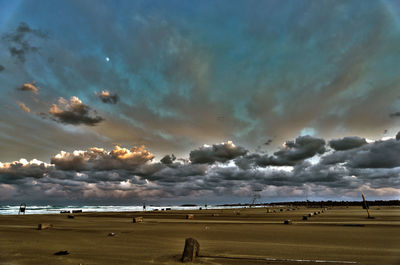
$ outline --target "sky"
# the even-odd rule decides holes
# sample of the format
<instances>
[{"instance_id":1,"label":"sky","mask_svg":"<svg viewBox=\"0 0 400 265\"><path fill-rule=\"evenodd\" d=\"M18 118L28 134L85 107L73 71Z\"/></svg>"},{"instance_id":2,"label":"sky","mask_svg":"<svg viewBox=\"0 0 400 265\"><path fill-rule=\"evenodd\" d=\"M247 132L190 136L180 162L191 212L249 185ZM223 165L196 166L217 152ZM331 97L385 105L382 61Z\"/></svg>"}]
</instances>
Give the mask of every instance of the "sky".
<instances>
[{"instance_id":1,"label":"sky","mask_svg":"<svg viewBox=\"0 0 400 265\"><path fill-rule=\"evenodd\" d=\"M250 202L256 190L260 190L260 201L319 200L359 200L362 192L370 199L400 199L400 39L400 5L398 1L278 0L159 1L41 0L0 1L0 204L25 202L53 204L85 203L89 204L194 203L223 203Z\"/></svg>"}]
</instances>

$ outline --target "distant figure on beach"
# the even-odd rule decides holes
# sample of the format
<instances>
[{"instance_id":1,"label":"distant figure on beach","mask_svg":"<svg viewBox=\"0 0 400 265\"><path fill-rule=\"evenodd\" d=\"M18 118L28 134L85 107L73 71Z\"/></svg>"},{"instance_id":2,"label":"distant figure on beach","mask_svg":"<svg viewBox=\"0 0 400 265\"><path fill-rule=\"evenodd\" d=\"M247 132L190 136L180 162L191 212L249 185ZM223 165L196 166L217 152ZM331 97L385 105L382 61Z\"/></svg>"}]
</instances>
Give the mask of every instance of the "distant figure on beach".
<instances>
[{"instance_id":1,"label":"distant figure on beach","mask_svg":"<svg viewBox=\"0 0 400 265\"><path fill-rule=\"evenodd\" d=\"M146 206L144 202L143 205L143 211L146 211Z\"/></svg>"},{"instance_id":2,"label":"distant figure on beach","mask_svg":"<svg viewBox=\"0 0 400 265\"><path fill-rule=\"evenodd\" d=\"M24 204L23 202L20 206L18 215L21 214L25 214L26 206L25 202Z\"/></svg>"}]
</instances>

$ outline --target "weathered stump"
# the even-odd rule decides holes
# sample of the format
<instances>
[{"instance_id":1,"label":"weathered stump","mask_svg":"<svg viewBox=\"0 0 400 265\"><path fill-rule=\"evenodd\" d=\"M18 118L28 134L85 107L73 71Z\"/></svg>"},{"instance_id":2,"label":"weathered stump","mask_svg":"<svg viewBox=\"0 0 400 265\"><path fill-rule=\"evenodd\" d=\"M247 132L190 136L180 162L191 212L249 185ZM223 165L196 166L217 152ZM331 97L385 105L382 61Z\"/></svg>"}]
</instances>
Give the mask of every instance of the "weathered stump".
<instances>
[{"instance_id":1,"label":"weathered stump","mask_svg":"<svg viewBox=\"0 0 400 265\"><path fill-rule=\"evenodd\" d=\"M138 223L143 222L143 217L134 217L133 219L133 223Z\"/></svg>"},{"instance_id":2,"label":"weathered stump","mask_svg":"<svg viewBox=\"0 0 400 265\"><path fill-rule=\"evenodd\" d=\"M53 227L53 225L51 224L38 224L38 228L36 229L41 230L43 230L48 229Z\"/></svg>"},{"instance_id":3,"label":"weathered stump","mask_svg":"<svg viewBox=\"0 0 400 265\"><path fill-rule=\"evenodd\" d=\"M190 262L194 261L197 256L199 256L200 246L197 240L193 238L187 238L185 241L185 245L181 260L183 262Z\"/></svg>"}]
</instances>

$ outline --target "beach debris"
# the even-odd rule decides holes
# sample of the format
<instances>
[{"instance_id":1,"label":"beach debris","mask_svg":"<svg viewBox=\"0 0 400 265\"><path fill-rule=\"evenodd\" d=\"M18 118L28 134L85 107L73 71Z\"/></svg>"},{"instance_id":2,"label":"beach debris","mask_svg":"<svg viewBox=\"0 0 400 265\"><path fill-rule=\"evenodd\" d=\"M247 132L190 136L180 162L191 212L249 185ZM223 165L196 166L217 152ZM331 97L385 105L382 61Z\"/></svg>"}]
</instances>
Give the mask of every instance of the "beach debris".
<instances>
[{"instance_id":1,"label":"beach debris","mask_svg":"<svg viewBox=\"0 0 400 265\"><path fill-rule=\"evenodd\" d=\"M304 216L303 215L302 220L308 220L308 216Z\"/></svg>"},{"instance_id":2,"label":"beach debris","mask_svg":"<svg viewBox=\"0 0 400 265\"><path fill-rule=\"evenodd\" d=\"M67 255L70 253L66 250L61 250L63 251L59 251L55 253L53 254L55 255Z\"/></svg>"},{"instance_id":3,"label":"beach debris","mask_svg":"<svg viewBox=\"0 0 400 265\"><path fill-rule=\"evenodd\" d=\"M234 211L234 214L237 215L241 215L240 211Z\"/></svg>"},{"instance_id":4,"label":"beach debris","mask_svg":"<svg viewBox=\"0 0 400 265\"><path fill-rule=\"evenodd\" d=\"M82 213L84 211L80 210L72 210L72 213Z\"/></svg>"},{"instance_id":5,"label":"beach debris","mask_svg":"<svg viewBox=\"0 0 400 265\"><path fill-rule=\"evenodd\" d=\"M290 220L286 220L285 219L284 224L288 225L292 224L292 221Z\"/></svg>"},{"instance_id":6,"label":"beach debris","mask_svg":"<svg viewBox=\"0 0 400 265\"><path fill-rule=\"evenodd\" d=\"M68 219L74 219L74 215L68 215Z\"/></svg>"},{"instance_id":7,"label":"beach debris","mask_svg":"<svg viewBox=\"0 0 400 265\"><path fill-rule=\"evenodd\" d=\"M270 213L272 211L270 209L266 209L266 213Z\"/></svg>"},{"instance_id":8,"label":"beach debris","mask_svg":"<svg viewBox=\"0 0 400 265\"><path fill-rule=\"evenodd\" d=\"M166 211L170 211L172 209L170 208L165 208Z\"/></svg>"},{"instance_id":9,"label":"beach debris","mask_svg":"<svg viewBox=\"0 0 400 265\"><path fill-rule=\"evenodd\" d=\"M312 217L313 215L313 213L309 213L308 216L308 217Z\"/></svg>"},{"instance_id":10,"label":"beach debris","mask_svg":"<svg viewBox=\"0 0 400 265\"><path fill-rule=\"evenodd\" d=\"M194 214L187 214L186 217L186 219L194 219Z\"/></svg>"},{"instance_id":11,"label":"beach debris","mask_svg":"<svg viewBox=\"0 0 400 265\"><path fill-rule=\"evenodd\" d=\"M214 217L218 217L220 215L217 213L213 213L212 216Z\"/></svg>"},{"instance_id":12,"label":"beach debris","mask_svg":"<svg viewBox=\"0 0 400 265\"><path fill-rule=\"evenodd\" d=\"M24 204L23 202L20 206L19 210L18 215L23 214L25 214L26 206L25 202Z\"/></svg>"},{"instance_id":13,"label":"beach debris","mask_svg":"<svg viewBox=\"0 0 400 265\"><path fill-rule=\"evenodd\" d=\"M112 232L107 235L109 236L113 236L117 235L113 232Z\"/></svg>"},{"instance_id":14,"label":"beach debris","mask_svg":"<svg viewBox=\"0 0 400 265\"><path fill-rule=\"evenodd\" d=\"M53 227L53 225L51 224L38 224L38 228L36 229L41 230L43 230L48 229Z\"/></svg>"},{"instance_id":15,"label":"beach debris","mask_svg":"<svg viewBox=\"0 0 400 265\"><path fill-rule=\"evenodd\" d=\"M134 217L133 219L133 223L138 223L143 222L143 217Z\"/></svg>"},{"instance_id":16,"label":"beach debris","mask_svg":"<svg viewBox=\"0 0 400 265\"><path fill-rule=\"evenodd\" d=\"M60 214L68 213L72 213L68 210L64 210L60 211Z\"/></svg>"},{"instance_id":17,"label":"beach debris","mask_svg":"<svg viewBox=\"0 0 400 265\"><path fill-rule=\"evenodd\" d=\"M281 207L280 211L283 212L283 209Z\"/></svg>"},{"instance_id":18,"label":"beach debris","mask_svg":"<svg viewBox=\"0 0 400 265\"><path fill-rule=\"evenodd\" d=\"M318 215L318 213L316 212L314 212L313 215Z\"/></svg>"},{"instance_id":19,"label":"beach debris","mask_svg":"<svg viewBox=\"0 0 400 265\"><path fill-rule=\"evenodd\" d=\"M200 246L197 240L193 238L187 238L185 241L184 251L183 252L181 260L183 262L191 262L195 260L195 258L199 256Z\"/></svg>"}]
</instances>

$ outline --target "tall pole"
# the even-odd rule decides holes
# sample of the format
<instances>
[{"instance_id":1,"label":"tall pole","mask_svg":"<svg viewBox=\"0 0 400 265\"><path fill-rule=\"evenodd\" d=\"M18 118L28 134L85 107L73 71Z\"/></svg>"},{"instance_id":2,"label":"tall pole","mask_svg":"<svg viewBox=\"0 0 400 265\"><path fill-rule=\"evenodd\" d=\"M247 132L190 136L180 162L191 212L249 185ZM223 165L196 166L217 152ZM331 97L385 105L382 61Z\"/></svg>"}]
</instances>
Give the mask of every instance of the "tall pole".
<instances>
[{"instance_id":1,"label":"tall pole","mask_svg":"<svg viewBox=\"0 0 400 265\"><path fill-rule=\"evenodd\" d=\"M365 194L362 194L363 204L363 208L366 209L368 216L368 218L371 218L369 210L369 206L366 201L364 195Z\"/></svg>"}]
</instances>

